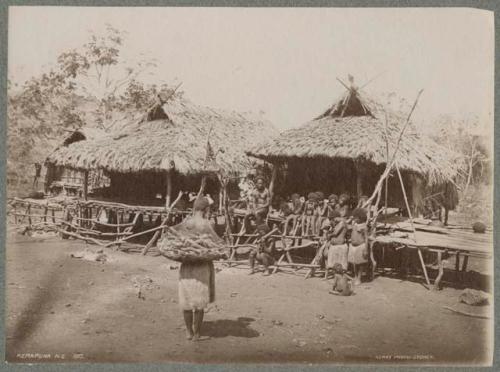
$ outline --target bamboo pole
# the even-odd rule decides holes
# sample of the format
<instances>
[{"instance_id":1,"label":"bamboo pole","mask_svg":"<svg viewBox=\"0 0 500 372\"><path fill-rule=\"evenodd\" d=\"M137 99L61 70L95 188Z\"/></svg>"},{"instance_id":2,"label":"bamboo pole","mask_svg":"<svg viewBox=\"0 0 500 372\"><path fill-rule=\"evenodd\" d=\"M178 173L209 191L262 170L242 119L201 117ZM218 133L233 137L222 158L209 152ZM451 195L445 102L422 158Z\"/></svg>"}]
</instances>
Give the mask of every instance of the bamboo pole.
<instances>
[{"instance_id":1,"label":"bamboo pole","mask_svg":"<svg viewBox=\"0 0 500 372\"><path fill-rule=\"evenodd\" d=\"M167 210L170 206L172 189L172 179L171 172L172 171L168 170L166 176L167 185L166 194L166 198L165 207Z\"/></svg>"},{"instance_id":2,"label":"bamboo pole","mask_svg":"<svg viewBox=\"0 0 500 372\"><path fill-rule=\"evenodd\" d=\"M89 176L89 172L90 171L86 170L84 172L83 190L83 198L86 202L88 199L88 186Z\"/></svg>"},{"instance_id":3,"label":"bamboo pole","mask_svg":"<svg viewBox=\"0 0 500 372\"><path fill-rule=\"evenodd\" d=\"M407 208L410 220L411 228L412 226L414 236L413 240L416 242L417 241L416 236L417 238L416 230L414 225L411 211L409 205L402 177L397 163L396 161L395 167L396 165L396 170L400 181L406 207ZM421 249L417 247L417 250L421 264L422 268L426 281L427 285L430 286L430 282L425 264L422 254Z\"/></svg>"},{"instance_id":4,"label":"bamboo pole","mask_svg":"<svg viewBox=\"0 0 500 372\"><path fill-rule=\"evenodd\" d=\"M278 171L278 164L273 164L272 174L269 186L270 204L271 205L274 195L274 189Z\"/></svg>"},{"instance_id":5,"label":"bamboo pole","mask_svg":"<svg viewBox=\"0 0 500 372\"><path fill-rule=\"evenodd\" d=\"M158 229L150 240L143 249L141 253L143 255L145 255L148 251L156 242L160 237L160 235L162 231L162 229ZM168 222L170 215L171 211L175 206L181 198L183 194L181 190L176 199L168 209L167 214L161 224L160 227L164 227Z\"/></svg>"},{"instance_id":6,"label":"bamboo pole","mask_svg":"<svg viewBox=\"0 0 500 372\"><path fill-rule=\"evenodd\" d=\"M388 127L388 120L387 113L388 112L384 111L385 115L385 120L384 124L385 128L385 132L386 152L386 164L388 164L389 160L389 148ZM389 177L386 177L385 182L385 195L384 214L387 215L388 199L388 183Z\"/></svg>"},{"instance_id":7,"label":"bamboo pole","mask_svg":"<svg viewBox=\"0 0 500 372\"><path fill-rule=\"evenodd\" d=\"M401 140L409 124L411 116L417 104L421 94L422 94L423 90L420 90L412 107L408 115L405 123L399 134L396 144L395 148L390 161L386 165L386 167L378 182L377 183L373 193L368 200L364 203L363 207L369 206L381 188L383 183L385 179L390 173L394 165Z\"/></svg>"}]
</instances>

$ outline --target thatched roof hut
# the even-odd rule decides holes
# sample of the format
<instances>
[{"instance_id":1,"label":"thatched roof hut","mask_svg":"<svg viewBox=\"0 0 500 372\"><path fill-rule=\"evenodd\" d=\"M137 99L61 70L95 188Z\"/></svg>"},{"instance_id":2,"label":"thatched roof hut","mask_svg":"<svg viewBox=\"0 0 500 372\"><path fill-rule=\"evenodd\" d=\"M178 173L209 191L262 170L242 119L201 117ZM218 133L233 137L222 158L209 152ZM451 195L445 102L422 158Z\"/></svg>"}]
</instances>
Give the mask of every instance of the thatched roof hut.
<instances>
[{"instance_id":1,"label":"thatched roof hut","mask_svg":"<svg viewBox=\"0 0 500 372\"><path fill-rule=\"evenodd\" d=\"M285 131L276 138L261 144L249 150L246 154L276 164L284 164L289 173L301 173L296 186L291 184L285 189L296 191L306 191L310 188L331 184L331 190L324 191L340 192L356 189L358 196L362 193L371 193L372 188L387 163L388 143L390 155L396 147L400 131L406 120L404 116L393 111L388 112L379 104L360 93L358 89L352 87L324 113L315 119L296 128ZM456 171L451 154L429 138L421 136L410 123L401 141L397 155L397 163L407 177L418 176L422 183L442 183L455 176ZM304 185L301 190L300 181Z\"/></svg>"},{"instance_id":2,"label":"thatched roof hut","mask_svg":"<svg viewBox=\"0 0 500 372\"><path fill-rule=\"evenodd\" d=\"M90 140L79 141L58 147L47 159L48 163L78 169L87 170L96 168L123 173L147 171L161 172L173 169L183 174L194 174L202 171L206 154L207 137L210 130L210 142L215 151L222 150L217 155L217 164L228 173L239 173L251 169L251 162L242 149L278 133L270 123L260 117L197 106L184 99L175 99L164 104L161 108L165 114L164 118L148 120L126 118L109 133Z\"/></svg>"},{"instance_id":3,"label":"thatched roof hut","mask_svg":"<svg viewBox=\"0 0 500 372\"><path fill-rule=\"evenodd\" d=\"M84 171L97 169L105 172L111 177L111 186L120 188L116 194L134 196L148 194L150 199L159 193L164 194L167 181L163 175L173 176L175 185L170 191L173 195L178 190L192 189L199 184L200 175L207 170L207 138L213 150L217 166L228 175L240 175L252 170L255 161L245 155L244 149L278 133L274 127L260 116L213 109L196 105L185 99L177 97L152 107L147 113L125 113L111 125L107 125L110 130L95 137L88 137L81 133L75 133L49 155L46 162L49 166L69 168ZM186 179L195 177L190 182L186 185Z\"/></svg>"}]
</instances>

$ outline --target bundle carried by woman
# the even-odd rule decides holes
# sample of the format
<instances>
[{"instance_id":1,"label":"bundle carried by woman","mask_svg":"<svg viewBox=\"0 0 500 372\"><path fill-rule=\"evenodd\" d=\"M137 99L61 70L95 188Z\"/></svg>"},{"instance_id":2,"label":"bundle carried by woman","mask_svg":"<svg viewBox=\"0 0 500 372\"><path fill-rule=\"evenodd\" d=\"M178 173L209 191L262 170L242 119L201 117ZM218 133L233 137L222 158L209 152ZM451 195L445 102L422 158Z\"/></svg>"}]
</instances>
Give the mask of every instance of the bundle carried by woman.
<instances>
[{"instance_id":1,"label":"bundle carried by woman","mask_svg":"<svg viewBox=\"0 0 500 372\"><path fill-rule=\"evenodd\" d=\"M181 262L192 262L211 261L229 257L229 249L211 227L210 222L202 217L197 216L193 216L187 218L179 224L172 227L167 227L164 235L158 245L159 250L162 255L170 259Z\"/></svg>"}]
</instances>

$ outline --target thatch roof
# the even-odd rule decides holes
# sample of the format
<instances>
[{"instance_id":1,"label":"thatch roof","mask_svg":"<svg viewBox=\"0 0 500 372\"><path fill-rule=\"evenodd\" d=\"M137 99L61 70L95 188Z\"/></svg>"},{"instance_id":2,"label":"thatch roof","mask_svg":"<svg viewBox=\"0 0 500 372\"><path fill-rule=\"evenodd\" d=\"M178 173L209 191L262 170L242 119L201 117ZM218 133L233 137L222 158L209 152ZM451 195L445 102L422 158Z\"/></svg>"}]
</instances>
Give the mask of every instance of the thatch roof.
<instances>
[{"instance_id":1,"label":"thatch roof","mask_svg":"<svg viewBox=\"0 0 500 372\"><path fill-rule=\"evenodd\" d=\"M272 162L286 161L295 158L306 158L313 159L318 158L364 160L377 164L385 164L387 160L386 139L388 139L390 155L394 151L400 131L406 119L400 114L393 112L387 112L381 105L359 93L355 88L351 88L345 96L341 97L335 104L319 117L297 128L288 130L282 133L276 138L252 148L247 154L251 156ZM447 180L456 175L456 171L453 161L453 155L428 137L421 136L410 123L400 144L397 157L398 163L401 169L416 172L427 177L428 181L432 183Z\"/></svg>"},{"instance_id":2,"label":"thatch roof","mask_svg":"<svg viewBox=\"0 0 500 372\"><path fill-rule=\"evenodd\" d=\"M83 140L58 147L47 159L47 163L78 169L103 169L116 172L165 171L174 168L182 174L191 174L203 171L206 154L207 136L210 130L210 143L215 152L223 150L216 155L217 164L228 173L237 173L249 170L253 164L244 152L245 148L277 133L276 129L267 121L260 117L198 106L184 99L175 98L160 106L165 115L149 115L130 114L113 124L111 132L96 138ZM158 106L153 111L158 112Z\"/></svg>"},{"instance_id":3,"label":"thatch roof","mask_svg":"<svg viewBox=\"0 0 500 372\"><path fill-rule=\"evenodd\" d=\"M101 129L90 127L83 127L74 131L64 140L63 145L67 146L75 142L86 140L94 140L106 135L105 131Z\"/></svg>"}]
</instances>

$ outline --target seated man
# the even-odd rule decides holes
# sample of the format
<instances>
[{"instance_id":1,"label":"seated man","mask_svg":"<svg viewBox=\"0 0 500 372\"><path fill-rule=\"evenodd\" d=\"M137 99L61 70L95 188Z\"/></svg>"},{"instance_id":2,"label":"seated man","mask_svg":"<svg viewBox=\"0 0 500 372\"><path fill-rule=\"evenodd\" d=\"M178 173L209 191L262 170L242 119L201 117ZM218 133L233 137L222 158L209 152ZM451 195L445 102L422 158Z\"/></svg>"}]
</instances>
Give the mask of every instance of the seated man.
<instances>
[{"instance_id":1,"label":"seated man","mask_svg":"<svg viewBox=\"0 0 500 372\"><path fill-rule=\"evenodd\" d=\"M249 224L250 218L254 217L256 221L257 226L265 222L267 215L269 211L270 201L270 195L269 191L265 186L264 181L264 177L258 176L256 179L255 189L250 192L249 199L249 203L247 213L244 218L244 222L246 231L249 232Z\"/></svg>"},{"instance_id":2,"label":"seated man","mask_svg":"<svg viewBox=\"0 0 500 372\"><path fill-rule=\"evenodd\" d=\"M355 277L354 284L357 285L361 283L361 278L364 266L367 264L368 260L367 231L367 217L366 210L357 207L352 213L352 217L353 219L351 227L352 228L350 245L348 255L348 262L352 264L354 268L354 275Z\"/></svg>"},{"instance_id":3,"label":"seated man","mask_svg":"<svg viewBox=\"0 0 500 372\"><path fill-rule=\"evenodd\" d=\"M256 260L263 265L265 269L263 275L266 276L271 274L271 270L268 267L274 263L274 259L273 255L275 247L274 240L270 237L265 236L270 232L269 227L265 224L261 224L257 226L256 232L259 236L258 239L257 248L250 252L249 261L251 272L250 270L250 275L255 273L255 260Z\"/></svg>"}]
</instances>

